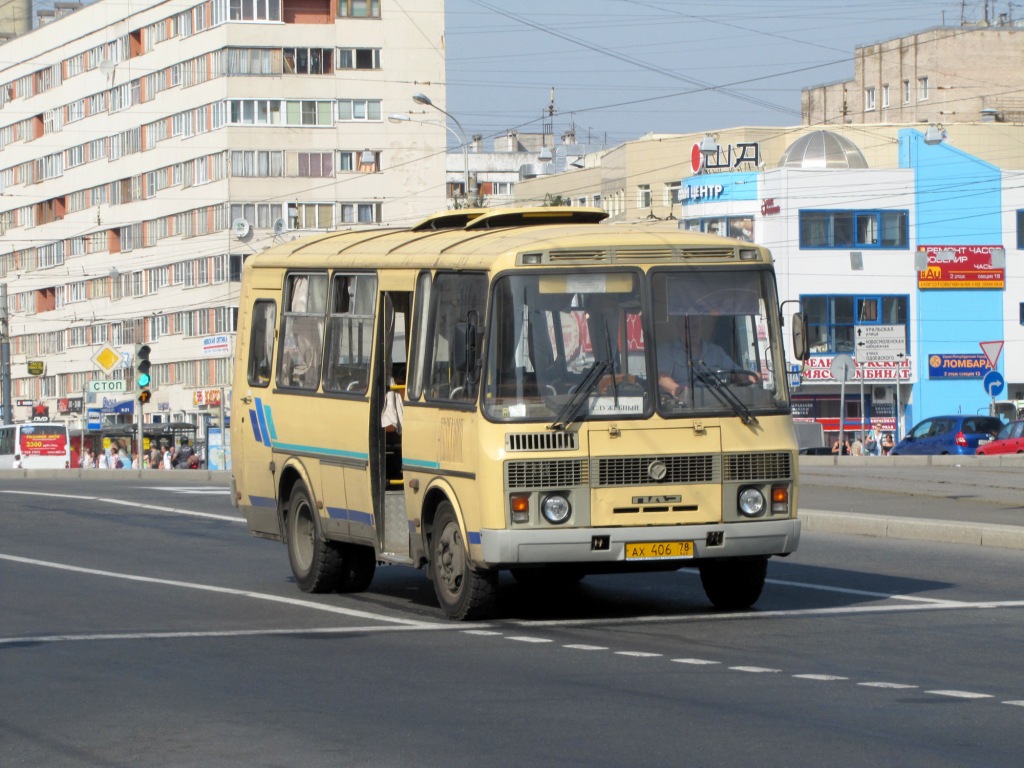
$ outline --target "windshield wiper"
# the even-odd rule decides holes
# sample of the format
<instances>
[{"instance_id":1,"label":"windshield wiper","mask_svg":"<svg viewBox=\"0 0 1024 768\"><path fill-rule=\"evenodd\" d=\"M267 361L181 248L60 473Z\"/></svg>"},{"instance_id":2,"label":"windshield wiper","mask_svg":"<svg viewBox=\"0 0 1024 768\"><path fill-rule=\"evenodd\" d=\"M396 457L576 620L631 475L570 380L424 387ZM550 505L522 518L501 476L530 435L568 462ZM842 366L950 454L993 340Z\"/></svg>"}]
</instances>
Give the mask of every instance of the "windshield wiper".
<instances>
[{"instance_id":1,"label":"windshield wiper","mask_svg":"<svg viewBox=\"0 0 1024 768\"><path fill-rule=\"evenodd\" d=\"M709 389L722 402L728 405L745 424L757 423L757 419L735 394L730 387L726 384L701 360L694 359L690 364L693 372L697 379Z\"/></svg>"},{"instance_id":2,"label":"windshield wiper","mask_svg":"<svg viewBox=\"0 0 1024 768\"><path fill-rule=\"evenodd\" d=\"M612 365L611 360L602 360L594 362L571 397L561 409L557 415L555 421L546 428L550 430L565 430L575 421L582 406L596 387L600 379Z\"/></svg>"}]
</instances>

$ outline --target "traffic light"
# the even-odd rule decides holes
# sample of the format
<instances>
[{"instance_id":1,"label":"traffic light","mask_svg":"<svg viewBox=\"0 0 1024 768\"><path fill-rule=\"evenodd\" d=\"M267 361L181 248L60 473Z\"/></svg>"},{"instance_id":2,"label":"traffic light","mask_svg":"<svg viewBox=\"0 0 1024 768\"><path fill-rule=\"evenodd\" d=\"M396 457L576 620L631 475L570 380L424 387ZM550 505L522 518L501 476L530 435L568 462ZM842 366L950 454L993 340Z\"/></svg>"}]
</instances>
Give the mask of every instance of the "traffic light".
<instances>
[{"instance_id":1,"label":"traffic light","mask_svg":"<svg viewBox=\"0 0 1024 768\"><path fill-rule=\"evenodd\" d=\"M150 372L151 368L150 355L151 349L149 345L144 344L137 347L136 354L136 383L140 390L138 397L140 403L145 404L151 401L152 395L150 388L151 382L151 376Z\"/></svg>"}]
</instances>

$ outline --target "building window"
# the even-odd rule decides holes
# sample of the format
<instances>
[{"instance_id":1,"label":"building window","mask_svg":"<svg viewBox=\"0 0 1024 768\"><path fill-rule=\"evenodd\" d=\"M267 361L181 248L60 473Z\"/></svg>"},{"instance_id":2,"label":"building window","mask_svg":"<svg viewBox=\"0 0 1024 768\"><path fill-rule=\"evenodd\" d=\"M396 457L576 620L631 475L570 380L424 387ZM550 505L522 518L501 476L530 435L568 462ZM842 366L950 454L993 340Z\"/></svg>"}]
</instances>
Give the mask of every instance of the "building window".
<instances>
[{"instance_id":1,"label":"building window","mask_svg":"<svg viewBox=\"0 0 1024 768\"><path fill-rule=\"evenodd\" d=\"M825 248L851 248L907 249L908 245L908 222L909 216L907 211L808 211L800 210L800 249Z\"/></svg>"},{"instance_id":2,"label":"building window","mask_svg":"<svg viewBox=\"0 0 1024 768\"><path fill-rule=\"evenodd\" d=\"M697 219L684 219L684 230L702 232L716 235L725 236L750 242L754 241L753 218L749 216L734 216L732 217L709 217Z\"/></svg>"},{"instance_id":3,"label":"building window","mask_svg":"<svg viewBox=\"0 0 1024 768\"><path fill-rule=\"evenodd\" d=\"M339 0L338 5L338 16L350 18L380 18L380 0Z\"/></svg>"},{"instance_id":4,"label":"building window","mask_svg":"<svg viewBox=\"0 0 1024 768\"><path fill-rule=\"evenodd\" d=\"M1017 248L1023 250L1024 250L1024 210L1017 210Z\"/></svg>"},{"instance_id":5,"label":"building window","mask_svg":"<svg viewBox=\"0 0 1024 768\"><path fill-rule=\"evenodd\" d=\"M381 152L367 149L359 151L342 150L338 152L338 171L343 172L376 173L381 170Z\"/></svg>"},{"instance_id":6,"label":"building window","mask_svg":"<svg viewBox=\"0 0 1024 768\"><path fill-rule=\"evenodd\" d=\"M801 295L800 301L807 318L809 343L813 354L836 354L840 353L855 354L856 327L868 325L900 325L905 326L909 342L908 311L909 297L905 295L876 295L870 296L848 295Z\"/></svg>"},{"instance_id":7,"label":"building window","mask_svg":"<svg viewBox=\"0 0 1024 768\"><path fill-rule=\"evenodd\" d=\"M341 203L341 223L354 223L365 224L380 223L381 217L381 207L379 203Z\"/></svg>"},{"instance_id":8,"label":"building window","mask_svg":"<svg viewBox=\"0 0 1024 768\"><path fill-rule=\"evenodd\" d=\"M338 121L381 121L381 100L368 100L338 99Z\"/></svg>"},{"instance_id":9,"label":"building window","mask_svg":"<svg viewBox=\"0 0 1024 768\"><path fill-rule=\"evenodd\" d=\"M881 105L883 109L888 109L890 105L890 88L889 84L884 84L882 87L882 105Z\"/></svg>"},{"instance_id":10,"label":"building window","mask_svg":"<svg viewBox=\"0 0 1024 768\"><path fill-rule=\"evenodd\" d=\"M929 96L929 78L926 76L918 78L918 100L921 101L927 100Z\"/></svg>"},{"instance_id":11,"label":"building window","mask_svg":"<svg viewBox=\"0 0 1024 768\"><path fill-rule=\"evenodd\" d=\"M283 49L283 70L285 74L331 74L333 70L332 62L333 54L332 49L312 48L287 48Z\"/></svg>"},{"instance_id":12,"label":"building window","mask_svg":"<svg viewBox=\"0 0 1024 768\"><path fill-rule=\"evenodd\" d=\"M650 208L652 204L650 184L642 184L637 186L637 196L636 203L638 209Z\"/></svg>"},{"instance_id":13,"label":"building window","mask_svg":"<svg viewBox=\"0 0 1024 768\"><path fill-rule=\"evenodd\" d=\"M317 178L333 177L333 152L299 152L297 156L297 173L298 177Z\"/></svg>"},{"instance_id":14,"label":"building window","mask_svg":"<svg viewBox=\"0 0 1024 768\"><path fill-rule=\"evenodd\" d=\"M275 151L237 150L231 152L231 170L232 176L249 177L275 177L284 176L284 151Z\"/></svg>"},{"instance_id":15,"label":"building window","mask_svg":"<svg viewBox=\"0 0 1024 768\"><path fill-rule=\"evenodd\" d=\"M288 205L288 225L290 229L330 229L334 224L334 205L330 203L294 203Z\"/></svg>"},{"instance_id":16,"label":"building window","mask_svg":"<svg viewBox=\"0 0 1024 768\"><path fill-rule=\"evenodd\" d=\"M903 104L909 104L911 100L911 91L909 78L903 81Z\"/></svg>"},{"instance_id":17,"label":"building window","mask_svg":"<svg viewBox=\"0 0 1024 768\"><path fill-rule=\"evenodd\" d=\"M234 21L281 21L281 0L229 0L229 20Z\"/></svg>"},{"instance_id":18,"label":"building window","mask_svg":"<svg viewBox=\"0 0 1024 768\"><path fill-rule=\"evenodd\" d=\"M372 48L338 48L338 69L353 69L372 70L381 69L380 56L380 49Z\"/></svg>"},{"instance_id":19,"label":"building window","mask_svg":"<svg viewBox=\"0 0 1024 768\"><path fill-rule=\"evenodd\" d=\"M864 107L865 111L874 111L876 108L876 91L875 87L865 88L864 97Z\"/></svg>"}]
</instances>

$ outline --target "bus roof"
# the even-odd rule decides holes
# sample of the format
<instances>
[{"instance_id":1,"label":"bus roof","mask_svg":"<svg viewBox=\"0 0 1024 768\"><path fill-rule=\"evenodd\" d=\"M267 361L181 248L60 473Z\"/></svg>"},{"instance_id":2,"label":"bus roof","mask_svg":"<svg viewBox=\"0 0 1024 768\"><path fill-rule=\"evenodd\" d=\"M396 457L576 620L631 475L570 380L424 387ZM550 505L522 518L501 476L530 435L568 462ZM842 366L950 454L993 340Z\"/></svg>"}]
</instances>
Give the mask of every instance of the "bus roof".
<instances>
[{"instance_id":1,"label":"bus roof","mask_svg":"<svg viewBox=\"0 0 1024 768\"><path fill-rule=\"evenodd\" d=\"M570 267L585 264L623 264L694 261L722 263L769 263L772 259L767 249L742 241L645 223L600 224L608 215L603 209L575 207L535 207L531 208L464 209L442 212L408 228L380 228L332 232L295 239L268 249L245 260L247 270L256 267L306 268L386 263L394 267L421 268L437 266L457 266L464 269L488 269L510 267L521 253L538 254L530 263Z\"/></svg>"}]
</instances>

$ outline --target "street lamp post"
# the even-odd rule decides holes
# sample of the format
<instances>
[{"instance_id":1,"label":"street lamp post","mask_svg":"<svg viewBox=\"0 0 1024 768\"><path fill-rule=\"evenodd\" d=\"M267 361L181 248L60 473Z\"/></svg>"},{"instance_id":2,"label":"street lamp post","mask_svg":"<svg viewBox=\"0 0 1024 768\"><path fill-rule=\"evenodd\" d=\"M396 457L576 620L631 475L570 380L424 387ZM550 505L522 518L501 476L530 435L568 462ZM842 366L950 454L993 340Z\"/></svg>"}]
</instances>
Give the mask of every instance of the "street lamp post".
<instances>
[{"instance_id":1,"label":"street lamp post","mask_svg":"<svg viewBox=\"0 0 1024 768\"><path fill-rule=\"evenodd\" d=\"M464 197L468 200L470 188L469 183L469 170L468 145L465 132L457 119L447 111L434 104L429 97L422 93L415 93L412 97L415 103L433 108L452 120L458 129L459 133L455 134L445 123L445 128L459 139L464 159Z\"/></svg>"}]
</instances>

